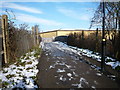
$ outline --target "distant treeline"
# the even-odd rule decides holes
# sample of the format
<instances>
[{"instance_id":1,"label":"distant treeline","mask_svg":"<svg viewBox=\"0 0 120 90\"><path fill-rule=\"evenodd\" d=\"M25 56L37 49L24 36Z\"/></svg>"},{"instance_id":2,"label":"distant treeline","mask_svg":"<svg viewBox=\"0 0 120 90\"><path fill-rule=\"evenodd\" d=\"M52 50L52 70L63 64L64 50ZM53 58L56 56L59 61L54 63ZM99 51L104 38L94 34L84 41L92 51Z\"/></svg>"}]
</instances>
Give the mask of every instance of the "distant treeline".
<instances>
[{"instance_id":1,"label":"distant treeline","mask_svg":"<svg viewBox=\"0 0 120 90\"><path fill-rule=\"evenodd\" d=\"M81 48L92 50L92 51L101 53L102 49L101 50L102 42L102 36L100 32L99 34L97 29L94 33L90 34L87 36L84 35L84 31L81 32L83 33L73 33L69 34L67 44L70 45L75 46ZM120 48L119 41L118 32L113 30L114 31L108 31L104 32L106 33L106 55L111 57L115 58L120 61L120 52L118 48Z\"/></svg>"}]
</instances>

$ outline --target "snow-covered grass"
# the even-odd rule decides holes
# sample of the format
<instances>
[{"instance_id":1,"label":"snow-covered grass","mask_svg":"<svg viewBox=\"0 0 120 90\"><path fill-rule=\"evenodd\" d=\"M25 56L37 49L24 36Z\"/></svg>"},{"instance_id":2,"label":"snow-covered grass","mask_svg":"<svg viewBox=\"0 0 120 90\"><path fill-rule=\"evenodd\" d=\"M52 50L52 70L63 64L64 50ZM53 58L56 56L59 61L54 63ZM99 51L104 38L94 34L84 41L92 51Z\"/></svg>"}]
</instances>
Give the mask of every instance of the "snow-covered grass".
<instances>
[{"instance_id":1,"label":"snow-covered grass","mask_svg":"<svg viewBox=\"0 0 120 90\"><path fill-rule=\"evenodd\" d=\"M38 88L38 87L35 81L36 80L36 76L38 72L37 66L36 66L38 63L38 57L40 57L40 48L33 50L32 51L27 53L19 58L19 60L13 64L7 67L3 68L0 72L0 81L2 84L2 88Z\"/></svg>"},{"instance_id":2,"label":"snow-covered grass","mask_svg":"<svg viewBox=\"0 0 120 90\"><path fill-rule=\"evenodd\" d=\"M94 59L100 62L101 62L101 55L99 53L91 51L87 49L78 48L76 47L70 46L64 43L58 41L56 42L51 42L51 45L50 47L51 47L53 43L59 50L60 50L64 52L69 52L71 54L75 54L79 56L86 56ZM110 65L112 68L117 70L120 71L120 61L117 61L117 60L110 57L107 57L107 55L105 60L106 62L105 61L106 65ZM47 47L44 47L44 43L42 41L41 46L44 50L45 49L51 50L51 48Z\"/></svg>"},{"instance_id":3,"label":"snow-covered grass","mask_svg":"<svg viewBox=\"0 0 120 90\"><path fill-rule=\"evenodd\" d=\"M76 52L78 53L85 56L90 57L100 62L101 62L101 55L98 53L91 51L87 49L83 49L71 46L68 46L74 50L78 51ZM117 70L120 71L120 61L117 61L117 60L110 57L107 57L106 55L105 61L106 65L110 65L112 68Z\"/></svg>"}]
</instances>

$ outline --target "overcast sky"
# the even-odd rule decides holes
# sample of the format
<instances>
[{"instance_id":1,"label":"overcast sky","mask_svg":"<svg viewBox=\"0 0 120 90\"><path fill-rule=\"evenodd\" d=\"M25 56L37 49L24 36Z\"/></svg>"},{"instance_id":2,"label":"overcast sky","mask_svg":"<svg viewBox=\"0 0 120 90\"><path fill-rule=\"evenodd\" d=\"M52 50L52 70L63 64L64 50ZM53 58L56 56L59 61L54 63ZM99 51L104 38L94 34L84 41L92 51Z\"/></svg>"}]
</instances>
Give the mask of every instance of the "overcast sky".
<instances>
[{"instance_id":1,"label":"overcast sky","mask_svg":"<svg viewBox=\"0 0 120 90\"><path fill-rule=\"evenodd\" d=\"M5 9L8 9L9 12L11 17L13 17L14 16L10 13L11 9L14 13L16 17L16 20L14 20L16 24L20 24L25 23L29 24L30 27L35 25L36 24L40 26L38 27L42 30L40 31L46 31L60 29L88 29L90 25L90 20L93 16L95 11L99 4L99 2L3 2L1 6L0 4L0 7L2 7L2 10L0 10L1 13L4 13Z\"/></svg>"}]
</instances>

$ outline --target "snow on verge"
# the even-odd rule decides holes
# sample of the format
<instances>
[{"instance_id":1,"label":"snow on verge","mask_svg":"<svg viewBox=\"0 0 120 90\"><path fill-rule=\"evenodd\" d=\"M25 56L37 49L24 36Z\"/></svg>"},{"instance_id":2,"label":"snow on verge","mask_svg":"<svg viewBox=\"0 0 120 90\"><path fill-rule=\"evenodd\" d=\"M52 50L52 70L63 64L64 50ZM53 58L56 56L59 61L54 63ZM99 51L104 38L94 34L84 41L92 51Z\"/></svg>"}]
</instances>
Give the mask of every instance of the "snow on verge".
<instances>
[{"instance_id":1,"label":"snow on verge","mask_svg":"<svg viewBox=\"0 0 120 90\"><path fill-rule=\"evenodd\" d=\"M36 64L37 66L38 62L36 55L36 51L34 49L34 51L27 53L23 56L15 63L6 68L3 68L0 72L0 78L2 82L3 86L2 88L38 88L38 87L35 82L37 73L38 73L38 70ZM39 55L38 56L39 58Z\"/></svg>"},{"instance_id":2,"label":"snow on verge","mask_svg":"<svg viewBox=\"0 0 120 90\"><path fill-rule=\"evenodd\" d=\"M84 55L85 56L90 57L100 62L101 62L101 55L98 53L96 53L87 49L84 49L71 46L67 45L64 43L58 41L56 42L51 42L51 44L57 46L58 49L64 52L69 52L71 54L75 54L80 56ZM120 62L119 61L115 61L117 60L110 57L107 57L106 55L106 62L104 62L108 65L109 65L114 69L119 68L120 66ZM49 47L44 47L45 48L49 50ZM42 44L42 48L44 45L42 42Z\"/></svg>"}]
</instances>

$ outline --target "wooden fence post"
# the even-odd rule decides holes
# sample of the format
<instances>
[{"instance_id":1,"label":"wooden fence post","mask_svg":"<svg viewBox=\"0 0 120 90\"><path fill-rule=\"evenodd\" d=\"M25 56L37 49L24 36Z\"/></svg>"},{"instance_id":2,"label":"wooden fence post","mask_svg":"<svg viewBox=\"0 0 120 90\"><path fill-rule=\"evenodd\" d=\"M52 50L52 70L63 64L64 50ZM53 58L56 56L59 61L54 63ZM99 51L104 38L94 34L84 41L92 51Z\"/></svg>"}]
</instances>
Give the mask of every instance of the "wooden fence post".
<instances>
[{"instance_id":1,"label":"wooden fence post","mask_svg":"<svg viewBox=\"0 0 120 90\"><path fill-rule=\"evenodd\" d=\"M37 45L39 45L39 41L38 32L38 26L36 26L36 37Z\"/></svg>"},{"instance_id":2,"label":"wooden fence post","mask_svg":"<svg viewBox=\"0 0 120 90\"><path fill-rule=\"evenodd\" d=\"M0 70L2 67L3 55L3 45L2 41L3 43L2 38L3 40L2 34L2 30L1 25L2 27L1 22L1 18L0 21Z\"/></svg>"},{"instance_id":3,"label":"wooden fence post","mask_svg":"<svg viewBox=\"0 0 120 90\"><path fill-rule=\"evenodd\" d=\"M8 27L8 19L7 15L2 15L2 33L3 39L3 43L4 57L4 62L5 64L8 63L9 59L9 43L8 45L9 40Z\"/></svg>"},{"instance_id":4,"label":"wooden fence post","mask_svg":"<svg viewBox=\"0 0 120 90\"><path fill-rule=\"evenodd\" d=\"M34 46L36 46L35 34L35 29L36 28L32 27L32 33L34 41Z\"/></svg>"},{"instance_id":5,"label":"wooden fence post","mask_svg":"<svg viewBox=\"0 0 120 90\"><path fill-rule=\"evenodd\" d=\"M38 32L39 30L38 25L34 25L36 26L32 27L32 32L34 39L34 43L35 45L39 45L39 36Z\"/></svg>"}]
</instances>

